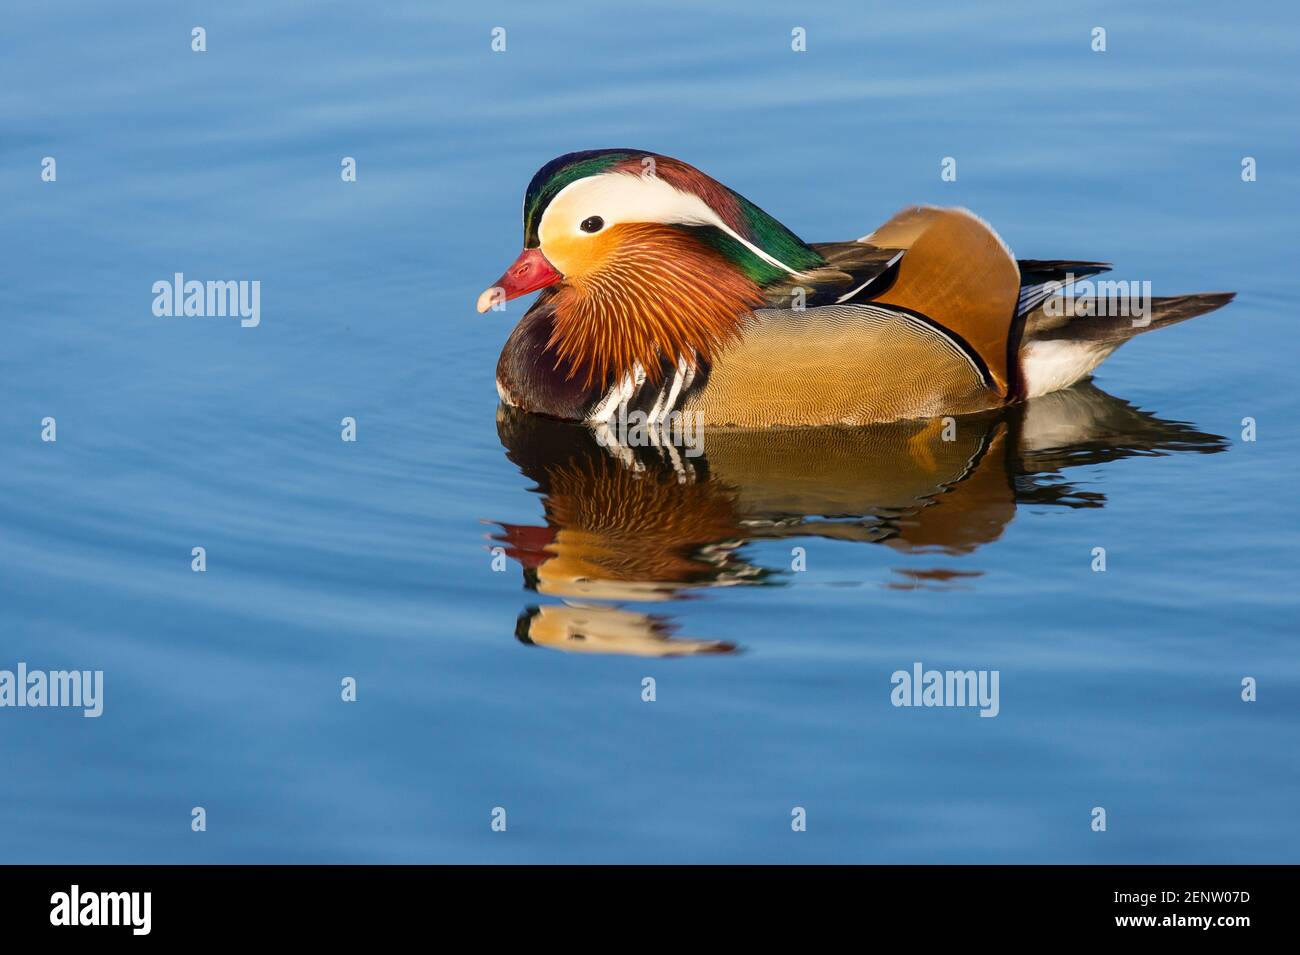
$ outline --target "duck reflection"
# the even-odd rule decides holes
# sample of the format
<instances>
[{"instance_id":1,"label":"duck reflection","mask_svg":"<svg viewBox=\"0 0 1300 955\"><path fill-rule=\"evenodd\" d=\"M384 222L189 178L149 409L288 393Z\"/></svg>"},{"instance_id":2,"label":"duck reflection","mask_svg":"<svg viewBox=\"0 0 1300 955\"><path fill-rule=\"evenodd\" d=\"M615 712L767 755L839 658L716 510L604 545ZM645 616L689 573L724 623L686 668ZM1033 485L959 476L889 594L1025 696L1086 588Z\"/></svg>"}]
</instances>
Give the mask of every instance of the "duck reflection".
<instances>
[{"instance_id":1,"label":"duck reflection","mask_svg":"<svg viewBox=\"0 0 1300 955\"><path fill-rule=\"evenodd\" d=\"M522 642L566 650L663 657L733 652L734 644L675 636L666 617L623 609L617 605L688 598L704 588L756 585L778 581L786 571L753 564L742 552L748 542L816 537L883 545L906 554L965 555L999 538L1021 504L1097 509L1107 502L1103 494L1078 488L1062 476L1064 469L1100 464L1131 456L1221 452L1227 445L1225 438L1154 416L1085 383L1017 406L981 415L850 428L707 431L701 456L689 458L664 447L612 447L583 426L500 407L497 427L508 456L536 486L545 510L543 526L501 524L493 537L522 567L526 587L563 603L528 608L519 618L515 634ZM941 566L902 570L885 586L909 588L968 586L976 572Z\"/></svg>"}]
</instances>

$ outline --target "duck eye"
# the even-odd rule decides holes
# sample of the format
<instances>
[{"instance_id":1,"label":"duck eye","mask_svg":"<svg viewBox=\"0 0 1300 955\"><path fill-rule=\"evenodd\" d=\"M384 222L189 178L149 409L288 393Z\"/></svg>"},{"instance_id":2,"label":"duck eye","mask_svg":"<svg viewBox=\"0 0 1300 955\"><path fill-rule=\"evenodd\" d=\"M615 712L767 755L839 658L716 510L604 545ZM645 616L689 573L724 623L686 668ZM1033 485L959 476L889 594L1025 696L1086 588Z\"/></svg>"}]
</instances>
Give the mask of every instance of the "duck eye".
<instances>
[{"instance_id":1,"label":"duck eye","mask_svg":"<svg viewBox=\"0 0 1300 955\"><path fill-rule=\"evenodd\" d=\"M598 216L592 216L582 221L579 228L586 233L594 233L598 231L603 227L604 223L602 218Z\"/></svg>"}]
</instances>

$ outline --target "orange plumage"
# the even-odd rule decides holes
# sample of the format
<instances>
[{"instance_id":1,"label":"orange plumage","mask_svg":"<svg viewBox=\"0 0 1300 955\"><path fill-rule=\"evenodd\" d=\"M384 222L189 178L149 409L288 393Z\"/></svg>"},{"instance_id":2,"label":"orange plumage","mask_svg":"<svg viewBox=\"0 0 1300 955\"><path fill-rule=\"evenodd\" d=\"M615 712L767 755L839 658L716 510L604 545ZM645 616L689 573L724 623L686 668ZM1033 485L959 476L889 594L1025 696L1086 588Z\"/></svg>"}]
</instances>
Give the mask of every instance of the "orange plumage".
<instances>
[{"instance_id":1,"label":"orange plumage","mask_svg":"<svg viewBox=\"0 0 1300 955\"><path fill-rule=\"evenodd\" d=\"M739 337L745 318L765 300L758 285L725 261L720 254L684 230L656 224L637 223L610 227L589 270L573 278L555 292L555 322L549 345L557 356L556 369L567 364L567 377L584 374L584 386L619 381L639 364L652 382L662 377L661 360L666 357L691 356L706 363L721 346Z\"/></svg>"}]
</instances>

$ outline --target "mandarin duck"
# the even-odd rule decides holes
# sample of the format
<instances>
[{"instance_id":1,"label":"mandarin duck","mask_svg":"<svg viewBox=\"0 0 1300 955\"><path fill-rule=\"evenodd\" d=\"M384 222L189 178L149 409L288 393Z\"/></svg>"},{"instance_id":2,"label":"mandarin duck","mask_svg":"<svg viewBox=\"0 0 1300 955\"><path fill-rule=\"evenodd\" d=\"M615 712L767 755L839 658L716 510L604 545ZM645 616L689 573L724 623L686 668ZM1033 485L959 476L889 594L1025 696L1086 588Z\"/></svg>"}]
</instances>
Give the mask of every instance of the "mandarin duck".
<instances>
[{"instance_id":1,"label":"mandarin duck","mask_svg":"<svg viewBox=\"0 0 1300 955\"><path fill-rule=\"evenodd\" d=\"M514 635L522 642L564 650L661 656L727 653L733 645L675 637L668 617L619 607L689 599L708 589L778 583L787 575L784 566L763 566L748 545L759 542L803 543L815 538L887 546L900 560L882 584L891 589L947 589L964 586L981 573L952 561L1000 539L1021 507L1101 508L1109 503L1104 493L1072 481L1069 476L1121 458L1224 451L1227 439L1149 414L1084 382L1036 400L967 417L947 441L941 419L901 421L848 428L719 429L710 433L704 455L685 462L693 478L682 485L672 462L652 447L635 448L636 461L630 465L601 444L593 428L504 406L498 407L497 430L507 455L538 493L543 513L535 524L496 522L491 541L521 566L525 589L561 603L530 607L519 617Z\"/></svg>"},{"instance_id":2,"label":"mandarin duck","mask_svg":"<svg viewBox=\"0 0 1300 955\"><path fill-rule=\"evenodd\" d=\"M1135 456L1223 452L1226 438L1145 412L1085 382L1030 402L970 416L948 437L942 419L897 421L849 428L720 429L710 435L703 456L685 462L692 479L680 483L673 460L651 447L635 449L632 464L611 453L586 426L499 406L496 428L508 456L540 495L545 520L535 526L498 522L494 541L522 566L526 588L554 598L648 603L680 599L696 589L769 583L780 572L754 565L743 554L748 541L816 538L886 545L899 553L965 555L999 539L1021 505L1102 508L1107 497L1068 480L1068 472Z\"/></svg>"},{"instance_id":3,"label":"mandarin duck","mask_svg":"<svg viewBox=\"0 0 1300 955\"><path fill-rule=\"evenodd\" d=\"M1133 335L1184 320L1227 304L1233 293L1205 293L1149 300L1143 319L1106 315L1095 297L1069 298L1059 294L1067 284L1107 271L1105 262L1016 259L992 228L965 209L916 206L901 211L874 232L851 242L807 243L758 206L685 162L636 149L603 149L566 154L544 165L528 184L523 205L524 248L514 263L477 301L481 313L529 292L542 292L507 339L497 370L497 388L504 404L553 417L600 424L639 410L652 425L680 412L707 426L853 425L981 412L1071 386Z\"/></svg>"}]
</instances>

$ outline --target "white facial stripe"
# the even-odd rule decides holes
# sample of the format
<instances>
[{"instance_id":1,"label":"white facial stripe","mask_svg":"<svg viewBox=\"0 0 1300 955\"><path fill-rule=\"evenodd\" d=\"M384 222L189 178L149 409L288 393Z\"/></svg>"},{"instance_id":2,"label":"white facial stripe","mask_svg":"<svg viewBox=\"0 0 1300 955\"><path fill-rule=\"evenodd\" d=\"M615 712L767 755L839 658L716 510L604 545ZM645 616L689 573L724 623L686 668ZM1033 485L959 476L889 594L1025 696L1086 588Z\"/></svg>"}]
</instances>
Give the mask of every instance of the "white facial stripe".
<instances>
[{"instance_id":1,"label":"white facial stripe","mask_svg":"<svg viewBox=\"0 0 1300 955\"><path fill-rule=\"evenodd\" d=\"M585 236L578 225L590 216L601 216L607 228L615 224L654 222L667 224L710 225L718 227L769 263L791 273L796 271L736 233L698 196L678 190L661 178L624 173L603 173L575 181L558 192L543 214L538 231L540 243L544 248L549 238Z\"/></svg>"}]
</instances>

